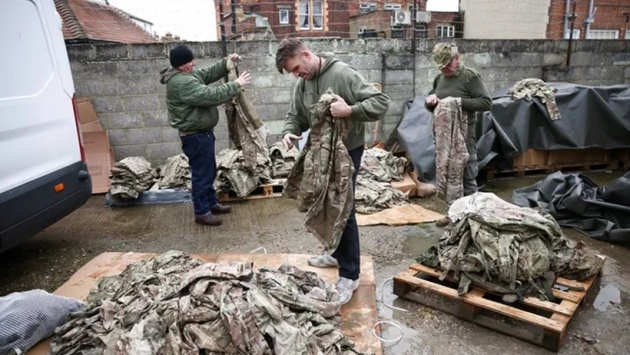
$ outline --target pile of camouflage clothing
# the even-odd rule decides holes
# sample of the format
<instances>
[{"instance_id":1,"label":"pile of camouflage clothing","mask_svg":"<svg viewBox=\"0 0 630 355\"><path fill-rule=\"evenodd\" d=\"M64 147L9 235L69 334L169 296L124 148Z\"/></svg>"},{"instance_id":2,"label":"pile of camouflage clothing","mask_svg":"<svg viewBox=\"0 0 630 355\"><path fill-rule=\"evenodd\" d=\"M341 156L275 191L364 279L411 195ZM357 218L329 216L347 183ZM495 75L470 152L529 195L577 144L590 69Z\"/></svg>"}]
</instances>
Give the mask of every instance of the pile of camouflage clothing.
<instances>
[{"instance_id":1,"label":"pile of camouflage clothing","mask_svg":"<svg viewBox=\"0 0 630 355\"><path fill-rule=\"evenodd\" d=\"M599 273L603 265L603 260L591 251L584 249L583 243L575 243L565 238L560 227L551 215L542 210L520 207L505 201L493 194L480 192L455 200L448 211L449 224L437 247L433 247L416 260L420 263L443 270L443 277L450 271L459 281L459 296L467 293L471 285L503 295L503 301L513 302L527 295L537 296L541 299L553 301L554 296L551 289L557 277L562 277L574 280L583 280Z\"/></svg>"},{"instance_id":2,"label":"pile of camouflage clothing","mask_svg":"<svg viewBox=\"0 0 630 355\"><path fill-rule=\"evenodd\" d=\"M111 170L110 181L110 192L113 198L122 199L137 199L140 193L149 189L158 178L158 173L151 167L151 163L142 157L128 157L116 163Z\"/></svg>"},{"instance_id":3,"label":"pile of camouflage clothing","mask_svg":"<svg viewBox=\"0 0 630 355\"><path fill-rule=\"evenodd\" d=\"M355 191L355 208L358 213L369 214L381 211L382 210L409 203L408 197L399 190L392 186L390 182L399 181L403 179L402 175L409 167L409 163L407 159L403 157L396 157L391 152L378 148L372 148L364 151Z\"/></svg>"},{"instance_id":4,"label":"pile of camouflage clothing","mask_svg":"<svg viewBox=\"0 0 630 355\"><path fill-rule=\"evenodd\" d=\"M184 189L191 190L191 173L188 159L185 154L180 154L168 158L165 163L158 169L160 178L159 183L159 189Z\"/></svg>"},{"instance_id":5,"label":"pile of camouflage clothing","mask_svg":"<svg viewBox=\"0 0 630 355\"><path fill-rule=\"evenodd\" d=\"M257 154L256 164L252 172L247 160L246 160L242 150L226 149L218 153L217 157L217 178L215 182L216 189L220 191L234 191L239 198L243 198L247 196L259 186L263 184L267 184L271 182L271 171L269 159L261 154Z\"/></svg>"},{"instance_id":6,"label":"pile of camouflage clothing","mask_svg":"<svg viewBox=\"0 0 630 355\"><path fill-rule=\"evenodd\" d=\"M516 83L507 93L513 98L517 100L520 99L526 99L527 101L531 101L533 96L540 97L541 101L546 107L550 116L551 120L556 120L561 118L561 117L555 98L555 94L557 89L544 82L543 80L535 78L526 78Z\"/></svg>"},{"instance_id":7,"label":"pile of camouflage clothing","mask_svg":"<svg viewBox=\"0 0 630 355\"><path fill-rule=\"evenodd\" d=\"M187 254L171 251L148 260L132 264L119 275L101 278L89 294L86 305L78 312L71 314L69 321L57 329L51 343L51 355L92 354L142 354L185 355L201 354L294 355L319 354L326 355L339 354L343 355L356 354L352 340L343 335L340 329L340 306L335 288L318 278L316 273L302 271L294 266L284 265L275 270L264 268L254 270L253 263L215 264L192 259Z\"/></svg>"},{"instance_id":8,"label":"pile of camouflage clothing","mask_svg":"<svg viewBox=\"0 0 630 355\"><path fill-rule=\"evenodd\" d=\"M279 179L288 177L299 155L299 151L295 145L291 150L287 150L281 142L276 142L269 148L272 167L272 177L275 179Z\"/></svg>"}]
</instances>

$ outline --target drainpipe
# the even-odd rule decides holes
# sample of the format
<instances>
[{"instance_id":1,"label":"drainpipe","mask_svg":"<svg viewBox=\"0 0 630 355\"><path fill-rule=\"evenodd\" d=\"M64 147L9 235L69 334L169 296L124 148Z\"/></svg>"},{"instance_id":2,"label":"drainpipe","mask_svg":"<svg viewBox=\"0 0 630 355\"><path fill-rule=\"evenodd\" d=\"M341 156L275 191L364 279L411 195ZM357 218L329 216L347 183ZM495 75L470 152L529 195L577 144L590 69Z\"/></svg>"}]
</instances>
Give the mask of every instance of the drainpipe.
<instances>
[{"instance_id":1,"label":"drainpipe","mask_svg":"<svg viewBox=\"0 0 630 355\"><path fill-rule=\"evenodd\" d=\"M564 24L564 28L562 37L563 39L568 30L568 23L570 14L569 14L571 2L571 0L567 0L565 1L566 5L565 7Z\"/></svg>"},{"instance_id":2,"label":"drainpipe","mask_svg":"<svg viewBox=\"0 0 630 355\"><path fill-rule=\"evenodd\" d=\"M585 30L585 39L588 35L590 27L590 26L594 21L594 0L590 0L589 5L589 12L588 16L584 21L586 25Z\"/></svg>"}]
</instances>

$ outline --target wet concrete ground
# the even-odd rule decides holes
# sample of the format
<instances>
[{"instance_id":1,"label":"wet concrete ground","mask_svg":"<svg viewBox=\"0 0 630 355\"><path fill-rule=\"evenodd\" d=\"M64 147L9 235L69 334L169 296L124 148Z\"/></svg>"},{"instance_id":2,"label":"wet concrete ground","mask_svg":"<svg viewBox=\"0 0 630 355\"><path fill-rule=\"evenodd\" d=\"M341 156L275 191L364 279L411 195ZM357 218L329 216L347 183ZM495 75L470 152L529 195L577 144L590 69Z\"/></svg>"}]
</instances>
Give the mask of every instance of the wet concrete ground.
<instances>
[{"instance_id":1,"label":"wet concrete ground","mask_svg":"<svg viewBox=\"0 0 630 355\"><path fill-rule=\"evenodd\" d=\"M81 266L102 252L125 251L159 253L174 249L192 253L247 253L262 246L270 253L297 253L314 254L320 251L319 243L303 229L303 215L296 210L294 202L280 198L235 203L233 214L227 215L221 227L202 227L191 222L192 204L108 208L103 206L104 196L94 196L86 205L55 225L8 253L0 256L0 295L37 288L53 291L62 284ZM384 343L385 354L552 354L547 350L458 319L454 317L414 303L399 299L391 293L392 284L389 280L382 289L382 283L407 268L417 256L437 241L442 230L431 224L421 226L387 227L361 227L362 253L373 255L378 286L377 291L379 315L382 320L390 320L402 327L405 337L395 344ZM567 338L558 354L630 354L630 249L591 239L571 230L564 230L568 238L582 241L607 258L602 278L569 326ZM493 192L509 201L513 189L533 184L542 177L513 180L495 180L488 183L483 191ZM445 213L445 204L434 198L413 200L426 208ZM587 175L604 186L619 174L592 173ZM383 338L398 338L398 330L390 327L384 331ZM403 308L408 311L393 310L380 303L382 296L385 303Z\"/></svg>"}]
</instances>

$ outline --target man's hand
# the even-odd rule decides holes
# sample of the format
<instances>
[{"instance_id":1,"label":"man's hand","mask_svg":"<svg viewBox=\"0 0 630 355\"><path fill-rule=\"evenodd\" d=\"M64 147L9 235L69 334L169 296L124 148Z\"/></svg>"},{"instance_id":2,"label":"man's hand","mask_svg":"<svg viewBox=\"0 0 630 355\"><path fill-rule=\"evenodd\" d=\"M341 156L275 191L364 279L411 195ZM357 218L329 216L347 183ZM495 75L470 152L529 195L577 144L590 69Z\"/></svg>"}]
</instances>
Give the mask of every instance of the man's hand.
<instances>
[{"instance_id":1,"label":"man's hand","mask_svg":"<svg viewBox=\"0 0 630 355\"><path fill-rule=\"evenodd\" d=\"M294 141L298 140L302 140L302 138L301 136L297 136L291 133L288 133L283 137L282 142L285 148L285 149L289 150L293 148L294 144L293 140Z\"/></svg>"},{"instance_id":2,"label":"man's hand","mask_svg":"<svg viewBox=\"0 0 630 355\"><path fill-rule=\"evenodd\" d=\"M331 104L330 108L332 116L336 118L342 118L349 117L352 113L352 108L346 103L344 99L337 95L333 93L333 101Z\"/></svg>"},{"instance_id":3,"label":"man's hand","mask_svg":"<svg viewBox=\"0 0 630 355\"><path fill-rule=\"evenodd\" d=\"M247 84L250 83L251 79L251 75L247 72L244 72L234 81L239 84L240 87L242 87Z\"/></svg>"},{"instance_id":4,"label":"man's hand","mask_svg":"<svg viewBox=\"0 0 630 355\"><path fill-rule=\"evenodd\" d=\"M240 55L239 55L235 53L228 55L228 59L231 59L232 61L239 62L241 61L241 59Z\"/></svg>"},{"instance_id":5,"label":"man's hand","mask_svg":"<svg viewBox=\"0 0 630 355\"><path fill-rule=\"evenodd\" d=\"M431 94L433 95L428 96L425 101L428 106L434 106L438 104L439 100L435 94Z\"/></svg>"}]
</instances>

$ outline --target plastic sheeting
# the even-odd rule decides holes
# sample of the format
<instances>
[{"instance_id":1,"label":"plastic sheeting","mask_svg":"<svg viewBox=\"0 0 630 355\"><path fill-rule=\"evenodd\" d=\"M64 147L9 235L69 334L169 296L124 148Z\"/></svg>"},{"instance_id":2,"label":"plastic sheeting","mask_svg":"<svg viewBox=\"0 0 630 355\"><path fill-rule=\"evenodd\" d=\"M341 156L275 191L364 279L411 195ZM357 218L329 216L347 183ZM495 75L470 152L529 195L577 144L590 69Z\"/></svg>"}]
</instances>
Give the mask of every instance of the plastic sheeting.
<instances>
[{"instance_id":1,"label":"plastic sheeting","mask_svg":"<svg viewBox=\"0 0 630 355\"><path fill-rule=\"evenodd\" d=\"M514 204L524 207L542 208L548 211L558 222L561 226L573 228L593 238L627 246L630 246L630 170L625 175L611 182L608 187L599 187L589 178L581 174L564 174L560 172L553 173L544 179L531 186L513 191L512 200Z\"/></svg>"},{"instance_id":2,"label":"plastic sheeting","mask_svg":"<svg viewBox=\"0 0 630 355\"><path fill-rule=\"evenodd\" d=\"M598 147L606 149L625 148L630 147L630 85L599 86L595 87L564 83L548 83L557 89L556 100L562 119L551 120L547 109L537 96L530 101L513 99L506 93L512 86L502 88L492 93L493 105L491 111L477 114L478 119L477 128L479 169L483 168L491 162L499 169L511 168L514 156L531 148L545 150ZM403 118L388 141L387 148L395 139L406 152L421 180L427 182L435 183L435 147L433 143L432 124L432 114L423 107L426 96L418 96L414 99L406 102L403 109Z\"/></svg>"}]
</instances>

